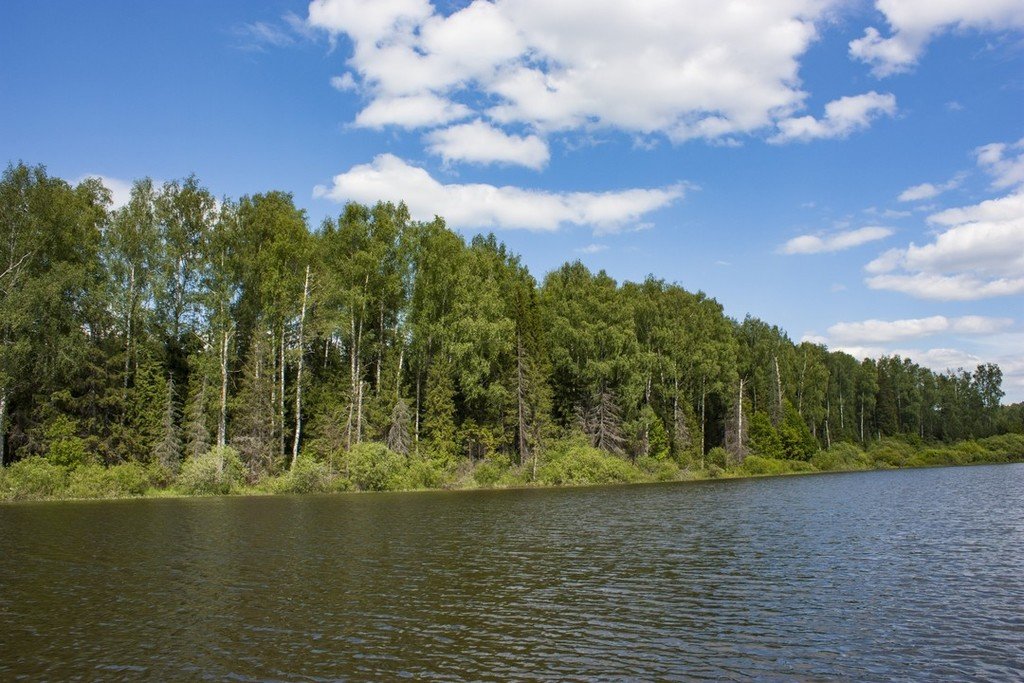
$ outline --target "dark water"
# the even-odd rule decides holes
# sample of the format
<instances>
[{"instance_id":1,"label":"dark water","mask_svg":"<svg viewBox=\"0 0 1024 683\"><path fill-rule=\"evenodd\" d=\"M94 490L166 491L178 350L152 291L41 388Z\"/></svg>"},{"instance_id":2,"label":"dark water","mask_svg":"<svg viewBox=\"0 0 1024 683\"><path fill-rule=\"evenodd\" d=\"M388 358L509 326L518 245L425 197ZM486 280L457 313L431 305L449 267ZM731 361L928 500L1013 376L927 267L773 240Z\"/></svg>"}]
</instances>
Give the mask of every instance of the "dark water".
<instances>
[{"instance_id":1,"label":"dark water","mask_svg":"<svg viewBox=\"0 0 1024 683\"><path fill-rule=\"evenodd\" d=\"M553 679L956 679L1014 680L1024 678L1024 464L707 483L537 491L437 493L7 505L0 507L0 680L182 680Z\"/></svg>"}]
</instances>

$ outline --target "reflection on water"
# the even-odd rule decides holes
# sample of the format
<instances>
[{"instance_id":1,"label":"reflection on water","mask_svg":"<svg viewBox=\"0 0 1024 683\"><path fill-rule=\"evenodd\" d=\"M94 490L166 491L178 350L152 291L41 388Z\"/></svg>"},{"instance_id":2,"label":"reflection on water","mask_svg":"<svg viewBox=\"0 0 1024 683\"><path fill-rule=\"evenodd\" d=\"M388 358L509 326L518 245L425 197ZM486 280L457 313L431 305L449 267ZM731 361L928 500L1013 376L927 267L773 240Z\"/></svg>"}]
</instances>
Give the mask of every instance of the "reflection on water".
<instances>
[{"instance_id":1,"label":"reflection on water","mask_svg":"<svg viewBox=\"0 0 1024 683\"><path fill-rule=\"evenodd\" d=\"M705 483L530 491L391 494L9 505L0 507L0 678L296 680L486 679L682 678L1009 679L1024 677L1024 464Z\"/></svg>"}]
</instances>

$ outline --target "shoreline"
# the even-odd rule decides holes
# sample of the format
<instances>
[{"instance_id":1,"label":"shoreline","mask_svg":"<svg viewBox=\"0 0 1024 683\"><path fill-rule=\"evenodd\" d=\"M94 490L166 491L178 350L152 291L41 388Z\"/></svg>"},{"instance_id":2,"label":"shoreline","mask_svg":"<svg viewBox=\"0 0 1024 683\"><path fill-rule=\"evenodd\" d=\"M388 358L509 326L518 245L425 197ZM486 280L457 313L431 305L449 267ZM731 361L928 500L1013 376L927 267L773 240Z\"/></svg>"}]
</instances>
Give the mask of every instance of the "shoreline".
<instances>
[{"instance_id":1,"label":"shoreline","mask_svg":"<svg viewBox=\"0 0 1024 683\"><path fill-rule=\"evenodd\" d=\"M256 487L243 487L227 493L189 493L167 489L151 489L140 495L94 496L87 497L59 496L16 499L0 498L0 506L31 504L110 502L150 500L221 499L359 495L366 494L451 493L521 491L535 491L627 486L662 485L738 481L784 477L868 473L904 470L914 470L1024 464L1024 453L1008 459L959 463L946 463L846 469L810 470L767 473L750 473L739 471L727 471L720 475L710 476L706 470L693 473L698 476L669 479L652 478L635 481L590 482L554 484L472 485L463 486L404 488L381 490L329 490L304 492L267 490Z\"/></svg>"}]
</instances>

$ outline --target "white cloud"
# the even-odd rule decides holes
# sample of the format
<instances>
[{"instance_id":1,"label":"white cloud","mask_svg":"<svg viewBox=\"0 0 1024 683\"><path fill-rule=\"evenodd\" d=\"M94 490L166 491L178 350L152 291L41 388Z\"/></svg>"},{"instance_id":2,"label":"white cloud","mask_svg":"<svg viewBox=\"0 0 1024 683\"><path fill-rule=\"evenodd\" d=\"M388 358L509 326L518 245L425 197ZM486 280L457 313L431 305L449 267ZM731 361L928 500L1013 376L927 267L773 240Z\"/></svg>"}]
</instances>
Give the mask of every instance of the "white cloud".
<instances>
[{"instance_id":1,"label":"white cloud","mask_svg":"<svg viewBox=\"0 0 1024 683\"><path fill-rule=\"evenodd\" d=\"M887 321L874 319L857 322L839 322L828 329L829 339L843 345L869 345L923 337L943 333L951 333L971 335L980 335L991 334L1005 330L1013 324L1013 319L978 316L967 316L953 318L938 315L925 318Z\"/></svg>"},{"instance_id":2,"label":"white cloud","mask_svg":"<svg viewBox=\"0 0 1024 683\"><path fill-rule=\"evenodd\" d=\"M295 43L295 37L287 30L277 25L260 21L245 23L234 28L232 32L240 41L239 47L246 50L261 51L268 47L278 48L287 47Z\"/></svg>"},{"instance_id":3,"label":"white cloud","mask_svg":"<svg viewBox=\"0 0 1024 683\"><path fill-rule=\"evenodd\" d=\"M910 187L906 189L898 195L897 199L901 202L908 202L919 201L933 198L947 191L957 188L963 180L963 176L958 174L948 181L940 184L924 183Z\"/></svg>"},{"instance_id":4,"label":"white cloud","mask_svg":"<svg viewBox=\"0 0 1024 683\"><path fill-rule=\"evenodd\" d=\"M547 144L535 134L523 137L508 134L482 121L477 120L472 122L434 131L427 136L428 151L442 157L446 162L459 161L474 163L501 163L521 165L529 168L540 169L546 165L550 156Z\"/></svg>"},{"instance_id":5,"label":"white cloud","mask_svg":"<svg viewBox=\"0 0 1024 683\"><path fill-rule=\"evenodd\" d=\"M575 249L576 252L588 255L599 253L607 250L608 246L604 244L594 243Z\"/></svg>"},{"instance_id":6,"label":"white cloud","mask_svg":"<svg viewBox=\"0 0 1024 683\"><path fill-rule=\"evenodd\" d=\"M332 87L341 92L352 91L358 88L354 78L350 72L346 72L339 76L335 76L330 79L330 83Z\"/></svg>"},{"instance_id":7,"label":"white cloud","mask_svg":"<svg viewBox=\"0 0 1024 683\"><path fill-rule=\"evenodd\" d=\"M597 233L615 232L634 225L647 213L670 205L683 197L686 188L683 184L651 189L631 189L599 193L589 192L559 193L485 184L441 184L424 169L412 166L392 154L381 154L369 164L358 165L334 177L330 187L317 186L313 195L340 202L347 201L370 203L378 201L405 201L413 218L427 220L436 215L443 216L451 227L472 229L491 228L518 228L540 231L554 231L565 225L592 226Z\"/></svg>"},{"instance_id":8,"label":"white cloud","mask_svg":"<svg viewBox=\"0 0 1024 683\"><path fill-rule=\"evenodd\" d=\"M978 165L995 178L991 186L998 188L1006 188L1024 184L1024 138L1011 144L1001 143L993 143L977 148L975 152ZM1017 156L1008 155L1007 151L1017 151Z\"/></svg>"},{"instance_id":9,"label":"white cloud","mask_svg":"<svg viewBox=\"0 0 1024 683\"><path fill-rule=\"evenodd\" d=\"M111 207L115 209L120 208L127 204L130 199L132 184L133 182L98 174L86 173L71 182L76 185L88 178L98 178L106 188L110 191L111 195L112 203Z\"/></svg>"},{"instance_id":10,"label":"white cloud","mask_svg":"<svg viewBox=\"0 0 1024 683\"><path fill-rule=\"evenodd\" d=\"M797 141L805 142L815 139L843 138L858 130L867 128L873 120L881 116L893 116L896 111L896 100L893 94L882 94L872 91L860 95L843 97L825 104L825 117L817 119L812 116L792 117L778 121L779 132L768 140L777 143Z\"/></svg>"},{"instance_id":11,"label":"white cloud","mask_svg":"<svg viewBox=\"0 0 1024 683\"><path fill-rule=\"evenodd\" d=\"M309 25L352 39L352 51L348 63L372 101L357 119L358 125L398 125L432 127L449 123L450 116L405 118L393 122L380 115L378 102L392 103L406 97L431 97L472 107L473 114L495 126L526 126L537 134L610 128L641 136L662 135L675 141L699 138L735 143L735 137L769 129L780 121L788 121L796 139L840 137L867 125L872 117L895 110L891 95L864 95L832 102L823 121L794 119L806 97L799 80L800 60L817 36L817 25L841 0L786 0L725 3L711 0L637 0L628 3L585 0L476 0L446 16L426 0L314 0L309 6Z\"/></svg>"},{"instance_id":12,"label":"white cloud","mask_svg":"<svg viewBox=\"0 0 1024 683\"><path fill-rule=\"evenodd\" d=\"M866 266L866 271L871 275L866 281L870 288L898 291L920 298L947 300L968 300L1024 293L1024 191L988 201L976 205L946 210L930 216L929 222L947 228L935 236L932 242L919 246L913 243L906 247L887 251Z\"/></svg>"},{"instance_id":13,"label":"white cloud","mask_svg":"<svg viewBox=\"0 0 1024 683\"><path fill-rule=\"evenodd\" d=\"M863 37L852 41L849 45L850 55L872 66L873 75L879 77L906 72L913 68L928 42L941 33L951 29L989 31L1016 30L1024 29L1024 4L1017 0L876 0L875 6L885 17L892 35L885 37L874 27L867 28Z\"/></svg>"},{"instance_id":14,"label":"white cloud","mask_svg":"<svg viewBox=\"0 0 1024 683\"><path fill-rule=\"evenodd\" d=\"M780 252L786 254L810 254L840 251L858 246L885 238L893 234L892 229L876 226L868 226L863 228L824 235L802 235L789 240L780 248Z\"/></svg>"},{"instance_id":15,"label":"white cloud","mask_svg":"<svg viewBox=\"0 0 1024 683\"><path fill-rule=\"evenodd\" d=\"M424 126L442 124L468 117L471 113L470 109L462 104L454 103L431 94L424 94L389 98L378 98L357 114L355 125L372 128L381 128L388 125L393 125L408 129L420 128Z\"/></svg>"}]
</instances>

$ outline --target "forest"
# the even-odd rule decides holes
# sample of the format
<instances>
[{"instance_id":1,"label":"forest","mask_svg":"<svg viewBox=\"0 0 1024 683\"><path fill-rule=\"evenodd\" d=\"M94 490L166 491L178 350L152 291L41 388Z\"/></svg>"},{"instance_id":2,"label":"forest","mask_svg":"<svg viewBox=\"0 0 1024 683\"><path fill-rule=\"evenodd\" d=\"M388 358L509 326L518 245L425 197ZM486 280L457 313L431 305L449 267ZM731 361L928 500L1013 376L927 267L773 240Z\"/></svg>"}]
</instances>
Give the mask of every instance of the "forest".
<instances>
[{"instance_id":1,"label":"forest","mask_svg":"<svg viewBox=\"0 0 1024 683\"><path fill-rule=\"evenodd\" d=\"M794 343L779 327L753 317L731 320L714 298L656 278L622 283L573 261L537 280L493 235L464 238L446 227L443 218L414 222L403 204L347 205L336 218L313 227L288 193L272 191L234 199L216 197L193 176L159 185L146 178L134 183L128 203L117 210L99 179L73 184L20 162L5 168L0 190L0 498L107 495L144 491L322 490L616 481L1017 459L1023 458L1024 404L1002 405L1001 370L994 364L937 373L899 356L863 360L807 342Z\"/></svg>"}]
</instances>

